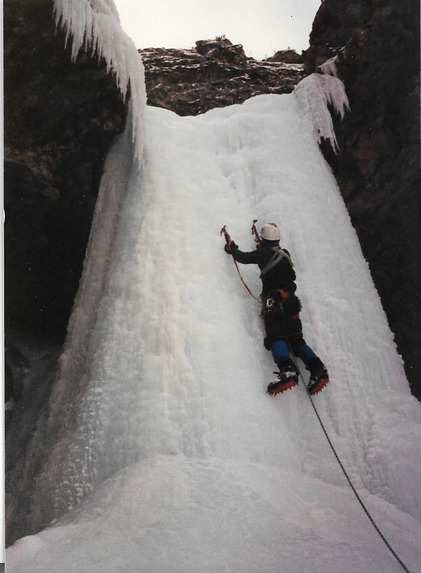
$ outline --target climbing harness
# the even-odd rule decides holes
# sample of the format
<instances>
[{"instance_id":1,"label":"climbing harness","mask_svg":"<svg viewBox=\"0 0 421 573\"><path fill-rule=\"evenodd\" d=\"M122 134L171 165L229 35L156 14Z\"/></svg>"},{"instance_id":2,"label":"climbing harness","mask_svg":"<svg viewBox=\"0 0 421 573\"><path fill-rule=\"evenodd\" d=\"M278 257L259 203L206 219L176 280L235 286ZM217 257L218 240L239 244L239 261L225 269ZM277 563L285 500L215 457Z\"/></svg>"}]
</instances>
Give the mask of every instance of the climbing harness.
<instances>
[{"instance_id":1,"label":"climbing harness","mask_svg":"<svg viewBox=\"0 0 421 573\"><path fill-rule=\"evenodd\" d=\"M393 549L375 522L365 505L358 493L349 476L341 460L338 455L325 427L311 396L308 392L306 392L314 411L331 449L336 459L352 490L371 523L387 547L406 573L411 573ZM294 364L305 387L306 385L303 376L295 360L293 360ZM293 355L290 347L291 356Z\"/></svg>"},{"instance_id":2,"label":"climbing harness","mask_svg":"<svg viewBox=\"0 0 421 573\"><path fill-rule=\"evenodd\" d=\"M284 312L283 304L290 296L286 289L281 288L271 292L269 297L265 301L265 308L267 311Z\"/></svg>"},{"instance_id":3,"label":"climbing harness","mask_svg":"<svg viewBox=\"0 0 421 573\"><path fill-rule=\"evenodd\" d=\"M272 297L270 297L266 299L265 307L266 311L278 310L276 311L281 312L282 312L282 307L280 307Z\"/></svg>"},{"instance_id":4,"label":"climbing harness","mask_svg":"<svg viewBox=\"0 0 421 573\"><path fill-rule=\"evenodd\" d=\"M254 300L260 304L262 303L261 299L255 295L253 293L248 286L245 281L241 273L237 263L233 257L233 261L236 268L238 274L243 285ZM220 233L221 236L224 235L227 244L229 245L233 242L229 234L226 229L226 225L224 225L221 230Z\"/></svg>"}]
</instances>

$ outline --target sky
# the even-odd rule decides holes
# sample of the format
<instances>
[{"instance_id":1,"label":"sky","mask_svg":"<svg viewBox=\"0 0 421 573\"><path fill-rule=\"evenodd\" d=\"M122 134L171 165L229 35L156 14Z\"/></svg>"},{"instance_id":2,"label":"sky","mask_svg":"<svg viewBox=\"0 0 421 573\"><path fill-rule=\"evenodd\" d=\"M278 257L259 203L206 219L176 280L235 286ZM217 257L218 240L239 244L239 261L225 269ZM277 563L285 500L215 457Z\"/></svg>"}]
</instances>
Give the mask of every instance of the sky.
<instances>
[{"instance_id":1,"label":"sky","mask_svg":"<svg viewBox=\"0 0 421 573\"><path fill-rule=\"evenodd\" d=\"M271 56L278 50L292 48L299 52L308 48L308 40L314 18L322 0L141 0L114 0L120 15L120 20L125 31L135 42L137 48L158 47L192 48L197 40L209 39L224 35L235 44L239 43L243 45L247 56L261 59Z\"/></svg>"}]
</instances>

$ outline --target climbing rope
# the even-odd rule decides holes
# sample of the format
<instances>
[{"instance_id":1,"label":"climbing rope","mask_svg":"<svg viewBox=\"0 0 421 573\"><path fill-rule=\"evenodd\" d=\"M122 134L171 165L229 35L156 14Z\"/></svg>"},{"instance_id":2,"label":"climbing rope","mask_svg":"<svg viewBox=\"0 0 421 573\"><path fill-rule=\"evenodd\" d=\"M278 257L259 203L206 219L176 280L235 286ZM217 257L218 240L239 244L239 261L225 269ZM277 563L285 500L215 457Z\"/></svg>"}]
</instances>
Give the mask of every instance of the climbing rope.
<instances>
[{"instance_id":1,"label":"climbing rope","mask_svg":"<svg viewBox=\"0 0 421 573\"><path fill-rule=\"evenodd\" d=\"M361 506L375 529L389 550L401 566L406 573L411 573L393 549L375 522L365 505L358 493L349 476L341 460L338 455L325 427L311 396L308 392L306 392L317 418L333 453L345 476L352 490ZM297 364L295 363L296 366L304 386L306 386L302 373Z\"/></svg>"},{"instance_id":2,"label":"climbing rope","mask_svg":"<svg viewBox=\"0 0 421 573\"><path fill-rule=\"evenodd\" d=\"M232 259L236 268L238 274L243 285L254 300L260 304L262 304L262 302L260 298L253 294L253 293L248 286L245 281L241 273L237 263L234 258ZM232 240L229 234L226 229L226 228L225 224L220 231L220 235L224 235L226 243L226 244L230 245L232 242Z\"/></svg>"},{"instance_id":3,"label":"climbing rope","mask_svg":"<svg viewBox=\"0 0 421 573\"><path fill-rule=\"evenodd\" d=\"M253 293L248 286L245 281L239 269L237 262L236 262L234 258L233 261L239 275L241 281L243 285L251 296L252 296L252 298L260 304L262 304L262 300L260 298L253 294Z\"/></svg>"}]
</instances>

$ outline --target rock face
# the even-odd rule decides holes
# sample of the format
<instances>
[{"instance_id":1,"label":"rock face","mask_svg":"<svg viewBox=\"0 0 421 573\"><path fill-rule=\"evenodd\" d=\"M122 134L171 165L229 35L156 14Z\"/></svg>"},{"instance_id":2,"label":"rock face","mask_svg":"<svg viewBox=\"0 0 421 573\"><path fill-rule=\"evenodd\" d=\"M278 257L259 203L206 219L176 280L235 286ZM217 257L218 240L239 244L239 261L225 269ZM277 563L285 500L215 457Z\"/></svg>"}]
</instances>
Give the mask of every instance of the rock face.
<instances>
[{"instance_id":1,"label":"rock face","mask_svg":"<svg viewBox=\"0 0 421 573\"><path fill-rule=\"evenodd\" d=\"M70 60L70 46L65 51L65 35L54 26L52 0L6 0L4 5L5 141L5 312L6 328L59 340L63 339L81 271L104 159L115 136L124 129L126 110L112 76L106 74L105 67L89 55L81 55L75 64Z\"/></svg>"},{"instance_id":2,"label":"rock face","mask_svg":"<svg viewBox=\"0 0 421 573\"><path fill-rule=\"evenodd\" d=\"M271 57L267 58L267 62L281 62L291 64L303 64L303 56L299 55L295 50L289 49L287 50L282 50L278 51Z\"/></svg>"},{"instance_id":3,"label":"rock face","mask_svg":"<svg viewBox=\"0 0 421 573\"><path fill-rule=\"evenodd\" d=\"M5 82L4 105L5 165L4 203L6 215L4 239L5 267L6 401L9 409L13 403L15 408L6 412L7 443L6 484L7 506L6 511L8 544L31 531L31 491L22 491L21 478L32 462L34 479L37 473L36 461L22 458L31 440L34 428L46 419L49 395L62 342L78 285L105 156L113 140L124 128L127 110L112 76L108 75L104 66L90 55L82 54L75 64L71 62L70 47L65 50L65 35L54 27L52 0L7 0L4 4L4 74Z\"/></svg>"},{"instance_id":4,"label":"rock face","mask_svg":"<svg viewBox=\"0 0 421 573\"><path fill-rule=\"evenodd\" d=\"M304 77L303 65L299 63L284 63L286 59L270 59L259 61L246 57L242 45L234 45L224 37L213 40L197 41L195 48L182 50L178 49L152 48L140 50L145 67L148 98L148 105L166 108L180 115L196 115L217 107L238 104L255 95L272 93L279 94L291 92L296 84Z\"/></svg>"},{"instance_id":5,"label":"rock face","mask_svg":"<svg viewBox=\"0 0 421 573\"><path fill-rule=\"evenodd\" d=\"M338 76L344 81L351 108L342 123L338 122L335 127L340 150L336 156L325 145L324 152L333 169L360 240L363 252L368 262L399 350L404 359L408 378L414 394L421 399L420 372L421 333L420 310L420 268L419 135L419 7L418 1L396 2L392 0L361 0L345 4L339 0L325 0L317 13L310 38L310 48L306 54L306 70L311 73L327 60L337 55L336 66Z\"/></svg>"}]
</instances>

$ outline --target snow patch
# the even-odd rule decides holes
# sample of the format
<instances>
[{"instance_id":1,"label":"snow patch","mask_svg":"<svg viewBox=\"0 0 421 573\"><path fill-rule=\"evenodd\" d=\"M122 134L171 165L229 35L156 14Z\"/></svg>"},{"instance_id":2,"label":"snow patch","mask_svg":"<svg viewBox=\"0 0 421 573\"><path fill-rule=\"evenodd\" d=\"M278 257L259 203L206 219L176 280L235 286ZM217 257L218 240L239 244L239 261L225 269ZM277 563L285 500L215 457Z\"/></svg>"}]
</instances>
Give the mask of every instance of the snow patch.
<instances>
[{"instance_id":1,"label":"snow patch","mask_svg":"<svg viewBox=\"0 0 421 573\"><path fill-rule=\"evenodd\" d=\"M146 92L143 62L132 39L124 32L120 24L117 10L112 0L54 0L54 9L56 25L63 27L66 33L66 42L72 37L72 61L76 60L78 53L82 48L86 50L91 49L93 54L97 54L98 58L106 60L107 70L114 72L117 85L124 98L130 88L132 115L132 137L135 144L136 155L139 160L142 155L144 144L142 133L144 116L146 105Z\"/></svg>"},{"instance_id":2,"label":"snow patch","mask_svg":"<svg viewBox=\"0 0 421 573\"><path fill-rule=\"evenodd\" d=\"M340 561L340 572L397 573L399 567L384 549L369 521L363 518L349 490L315 481L299 473L291 473L286 469L254 464L235 463L216 459L190 459L184 456L158 456L130 466L103 484L94 495L64 519L35 537L24 538L8 551L8 572L17 573L57 573L57 562L61 573L84 571L91 573L139 572L222 573L277 573L284 570L290 573L337 573ZM401 529L407 535L401 547L409 565L417 565L416 553L411 553L416 542L417 521L371 496L366 501L387 522L388 532L395 535Z\"/></svg>"},{"instance_id":3,"label":"snow patch","mask_svg":"<svg viewBox=\"0 0 421 573\"><path fill-rule=\"evenodd\" d=\"M330 75L323 75L314 73L305 78L298 84L293 92L297 99L304 113L310 120L313 126L313 130L319 144L322 139L330 140L332 147L336 153L339 148L334 130L332 119L328 106L331 105L335 111L343 118L346 110L350 110L348 98L346 94L343 82L339 79Z\"/></svg>"}]
</instances>

